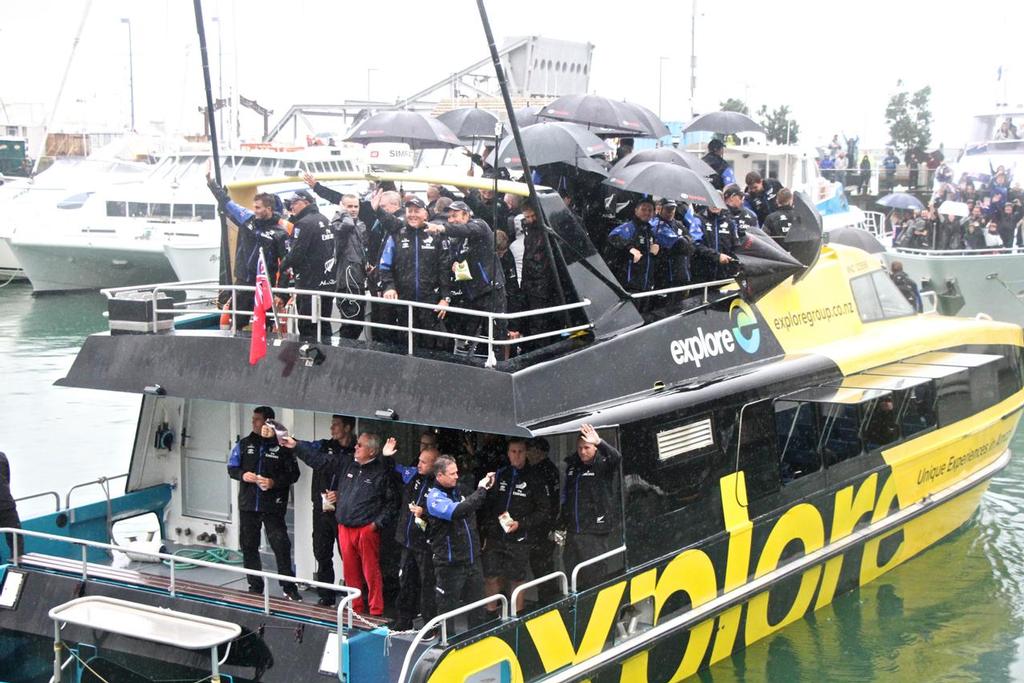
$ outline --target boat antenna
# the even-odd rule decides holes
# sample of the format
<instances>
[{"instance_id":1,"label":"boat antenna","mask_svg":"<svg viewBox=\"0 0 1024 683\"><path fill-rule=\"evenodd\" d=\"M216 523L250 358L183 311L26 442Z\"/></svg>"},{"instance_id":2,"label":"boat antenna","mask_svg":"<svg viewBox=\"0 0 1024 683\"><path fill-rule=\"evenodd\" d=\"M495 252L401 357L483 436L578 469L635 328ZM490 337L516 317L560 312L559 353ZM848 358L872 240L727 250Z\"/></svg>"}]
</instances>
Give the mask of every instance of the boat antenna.
<instances>
[{"instance_id":1,"label":"boat antenna","mask_svg":"<svg viewBox=\"0 0 1024 683\"><path fill-rule=\"evenodd\" d=\"M519 154L525 180L528 187L530 201L543 227L549 225L538 198L521 136L519 127L515 117L510 94L483 0L476 0L481 20L488 44L491 57L515 144ZM566 300L561 281L561 276L555 260L550 236L551 230L546 228L543 232L546 256L554 269L554 282L559 303L565 304ZM497 174L499 148L494 149L494 173ZM563 312L563 316L568 322L568 312Z\"/></svg>"},{"instance_id":2,"label":"boat antenna","mask_svg":"<svg viewBox=\"0 0 1024 683\"><path fill-rule=\"evenodd\" d=\"M218 142L209 61L202 10L201 0L193 0L196 23L199 40L207 106L206 111L210 134L214 175L217 186L222 186L222 182L218 146ZM224 213L218 211L221 227L219 284L226 286L231 284L230 252L227 221Z\"/></svg>"}]
</instances>

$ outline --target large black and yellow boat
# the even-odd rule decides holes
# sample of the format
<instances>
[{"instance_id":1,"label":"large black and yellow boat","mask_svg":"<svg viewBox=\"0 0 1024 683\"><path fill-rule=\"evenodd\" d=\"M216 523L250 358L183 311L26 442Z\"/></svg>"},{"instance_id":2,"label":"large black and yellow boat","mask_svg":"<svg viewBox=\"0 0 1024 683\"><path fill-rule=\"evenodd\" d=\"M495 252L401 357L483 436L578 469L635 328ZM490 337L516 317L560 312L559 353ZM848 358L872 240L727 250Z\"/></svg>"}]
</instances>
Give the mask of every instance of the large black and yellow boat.
<instances>
[{"instance_id":1,"label":"large black and yellow boat","mask_svg":"<svg viewBox=\"0 0 1024 683\"><path fill-rule=\"evenodd\" d=\"M89 336L62 385L142 394L138 428L124 495L24 521L24 553L0 569L0 680L149 680L213 676L236 681L300 681L327 676L345 681L679 681L822 607L936 544L970 520L991 478L1009 462L1008 444L1024 406L1024 340L1020 326L913 313L875 258L853 248L814 243L805 264L790 265L774 276L693 285L657 320L641 317L636 298L615 290L609 270L557 193L542 189L538 198L558 239L552 241L563 293L563 326L543 348L505 360L493 335L480 344L498 350L485 359L362 341L302 342L290 335L272 342L262 363L248 365L249 334L201 327L194 314L209 304L180 298L205 285L171 284L108 292L111 333ZM360 428L411 443L425 427L512 436L547 436L555 463L570 453L582 423L592 423L623 455L613 486L616 523L600 561L605 577L589 585L577 565L525 584L528 596L545 583L558 599L532 601L519 613L499 594L499 617L473 628L462 627L465 608L438 617L415 633L394 634L381 622L351 613L355 588L335 586L343 598L337 610L271 597L245 593L242 569L194 559L188 573L163 553L134 547L128 566L110 567L111 528L153 512L159 521L158 547L198 546L223 553L238 545L238 513L225 461L254 405L273 405L294 433L311 438L325 436L332 413L352 415ZM310 501L297 493L291 514L298 576L311 576ZM400 183L439 182L464 191L491 180L389 176ZM526 196L527 186L502 181L500 190ZM435 623L444 625L440 639L423 638ZM309 471L305 469L295 491L307 490ZM211 290L245 290L210 283Z\"/></svg>"}]
</instances>

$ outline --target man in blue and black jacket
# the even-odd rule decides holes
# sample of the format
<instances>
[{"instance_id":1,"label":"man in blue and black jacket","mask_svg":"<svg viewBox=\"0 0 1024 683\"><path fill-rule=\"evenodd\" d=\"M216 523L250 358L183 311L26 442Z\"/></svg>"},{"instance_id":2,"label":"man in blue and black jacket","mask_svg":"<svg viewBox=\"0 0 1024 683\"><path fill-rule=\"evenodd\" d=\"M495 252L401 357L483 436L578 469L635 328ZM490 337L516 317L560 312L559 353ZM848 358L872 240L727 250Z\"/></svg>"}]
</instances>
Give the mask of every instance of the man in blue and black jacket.
<instances>
[{"instance_id":1,"label":"man in blue and black jacket","mask_svg":"<svg viewBox=\"0 0 1024 683\"><path fill-rule=\"evenodd\" d=\"M259 551L261 526L265 531L275 557L278 575L294 576L291 551L291 543L286 527L285 518L291 485L299 479L299 470L291 448L281 445L266 420L275 418L273 408L262 406L256 408L252 415L252 433L237 442L231 452L227 466L229 477L239 481L238 500L240 522L239 543L243 556L243 564L248 569L262 570ZM280 582L286 597L294 601L301 601L295 583ZM263 593L264 585L262 577L251 576L247 576L250 593Z\"/></svg>"},{"instance_id":2,"label":"man in blue and black jacket","mask_svg":"<svg viewBox=\"0 0 1024 683\"><path fill-rule=\"evenodd\" d=\"M282 225L280 199L271 194L263 193L255 195L252 211L243 207L230 199L225 189L216 183L208 173L207 184L218 203L219 208L238 228L238 238L234 261L234 280L237 285L254 286L257 273L259 250L263 251L268 277L272 286L277 286L279 261L287 254L286 240L288 236ZM244 327L249 321L254 305L254 292L237 292L236 297L236 309L243 312L237 315L236 321L239 327Z\"/></svg>"},{"instance_id":3,"label":"man in blue and black jacket","mask_svg":"<svg viewBox=\"0 0 1024 683\"><path fill-rule=\"evenodd\" d=\"M656 242L651 220L654 214L654 201L649 197L645 197L635 202L633 218L611 230L607 239L608 263L613 272L626 290L630 292L642 292L654 290L659 265L660 245ZM652 299L648 297L637 301L638 307L646 310Z\"/></svg>"},{"instance_id":4,"label":"man in blue and black jacket","mask_svg":"<svg viewBox=\"0 0 1024 683\"><path fill-rule=\"evenodd\" d=\"M400 564L400 588L397 600L398 617L394 628L399 631L411 629L416 613L420 613L425 623L436 615L435 578L430 547L427 540L427 493L433 483L434 464L440 453L435 447L421 449L415 466L394 465L402 481L401 503L399 507L399 517L395 532L395 539L402 548ZM393 455L394 439L389 439L384 449L384 456Z\"/></svg>"},{"instance_id":5,"label":"man in blue and black jacket","mask_svg":"<svg viewBox=\"0 0 1024 683\"><path fill-rule=\"evenodd\" d=\"M435 483L427 493L428 528L427 534L433 555L437 609L439 613L448 612L463 604L473 603L483 597L483 579L481 567L481 544L476 522L476 514L486 501L487 491L493 485L495 476L493 472L486 474L474 492L467 496L459 487L459 471L455 460L447 456L439 456L435 462L434 471ZM482 623L482 614L477 610L469 615L470 626Z\"/></svg>"}]
</instances>

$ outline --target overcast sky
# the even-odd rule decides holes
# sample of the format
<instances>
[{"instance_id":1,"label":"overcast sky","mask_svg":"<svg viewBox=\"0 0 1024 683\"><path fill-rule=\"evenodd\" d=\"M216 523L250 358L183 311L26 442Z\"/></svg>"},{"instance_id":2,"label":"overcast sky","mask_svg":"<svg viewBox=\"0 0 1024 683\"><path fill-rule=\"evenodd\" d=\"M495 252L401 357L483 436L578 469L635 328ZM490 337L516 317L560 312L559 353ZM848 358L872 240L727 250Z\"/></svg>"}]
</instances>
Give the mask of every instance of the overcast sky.
<instances>
[{"instance_id":1,"label":"overcast sky","mask_svg":"<svg viewBox=\"0 0 1024 683\"><path fill-rule=\"evenodd\" d=\"M1003 2L963 17L964 3L938 2L716 2L697 0L697 112L713 110L726 97L744 98L752 108L789 104L802 129L804 142L823 143L835 132L859 137L871 147L885 144L884 109L899 80L912 89L932 85L933 140L956 148L963 143L970 114L1006 99L1016 104L1024 90L1024 57L1016 47L1024 20L1024 2ZM294 103L331 103L366 97L368 69L374 99L408 95L488 54L474 0L362 2L329 0L204 0L215 93L219 31L222 39L224 85L275 110L272 123ZM117 128L127 125L129 110L127 17L131 20L137 127L201 132L202 121L195 109L205 101L192 2L185 0L93 0L56 119ZM659 58L663 56L662 107L664 120L689 119L690 1L636 0L603 14L604 3L580 0L490 0L488 10L499 46L509 36L536 35L595 44L590 91L658 108ZM3 0L0 5L0 101L12 118L28 117L22 104L35 103L31 116L44 117L56 95L85 3L66 0ZM243 135L259 136L261 122L255 113L242 114ZM1003 66L1003 83L996 82L998 67Z\"/></svg>"}]
</instances>

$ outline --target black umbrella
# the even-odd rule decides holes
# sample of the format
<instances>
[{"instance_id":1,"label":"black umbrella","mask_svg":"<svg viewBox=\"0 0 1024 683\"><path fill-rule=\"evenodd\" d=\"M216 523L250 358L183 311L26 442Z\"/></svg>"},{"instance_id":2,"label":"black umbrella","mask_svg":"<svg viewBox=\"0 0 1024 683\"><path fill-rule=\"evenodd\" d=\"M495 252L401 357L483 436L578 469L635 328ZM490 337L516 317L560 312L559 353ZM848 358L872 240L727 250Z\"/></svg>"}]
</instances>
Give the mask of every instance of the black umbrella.
<instances>
[{"instance_id":1,"label":"black umbrella","mask_svg":"<svg viewBox=\"0 0 1024 683\"><path fill-rule=\"evenodd\" d=\"M643 126L644 134L634 137L639 137L660 138L671 135L671 131L655 113L641 105L626 101L620 103L626 107L628 111L633 112L635 117Z\"/></svg>"},{"instance_id":2,"label":"black umbrella","mask_svg":"<svg viewBox=\"0 0 1024 683\"><path fill-rule=\"evenodd\" d=\"M747 228L746 240L735 250L741 269L741 279L746 282L747 291L754 297L767 291L791 275L804 269L804 265L765 233L757 228Z\"/></svg>"},{"instance_id":3,"label":"black umbrella","mask_svg":"<svg viewBox=\"0 0 1024 683\"><path fill-rule=\"evenodd\" d=\"M499 118L493 112L478 108L468 107L456 109L440 114L436 119L447 125L461 140L486 139L493 139L496 135L496 128L499 124Z\"/></svg>"},{"instance_id":4,"label":"black umbrella","mask_svg":"<svg viewBox=\"0 0 1024 683\"><path fill-rule=\"evenodd\" d=\"M887 208L907 210L920 210L925 207L920 200L911 194L903 192L894 192L877 200L876 203Z\"/></svg>"},{"instance_id":5,"label":"black umbrella","mask_svg":"<svg viewBox=\"0 0 1024 683\"><path fill-rule=\"evenodd\" d=\"M514 111L514 116L516 121L521 128L527 126L546 121L538 117L539 113L543 107L539 105L521 108Z\"/></svg>"},{"instance_id":6,"label":"black umbrella","mask_svg":"<svg viewBox=\"0 0 1024 683\"><path fill-rule=\"evenodd\" d=\"M526 126L520 132L529 163L533 166L560 162L575 165L578 160L612 151L610 146L591 132L576 124L563 122L553 122ZM522 167L520 155L513 138L509 136L502 140L495 156L491 155L488 160L493 166L513 169Z\"/></svg>"},{"instance_id":7,"label":"black umbrella","mask_svg":"<svg viewBox=\"0 0 1024 683\"><path fill-rule=\"evenodd\" d=\"M623 103L606 97L595 95L568 95L553 100L539 112L539 117L577 123L586 126L597 134L640 137L646 134L645 127L638 114Z\"/></svg>"},{"instance_id":8,"label":"black umbrella","mask_svg":"<svg viewBox=\"0 0 1024 683\"><path fill-rule=\"evenodd\" d=\"M861 249L866 252L875 254L884 253L887 249L871 233L866 230L849 226L840 226L831 229L826 232L829 243L833 243L840 244Z\"/></svg>"},{"instance_id":9,"label":"black umbrella","mask_svg":"<svg viewBox=\"0 0 1024 683\"><path fill-rule=\"evenodd\" d=\"M695 204L722 208L726 208L720 194L703 178L690 169L681 166L663 162L642 162L628 166L613 169L604 183L619 190L648 195L654 195Z\"/></svg>"},{"instance_id":10,"label":"black umbrella","mask_svg":"<svg viewBox=\"0 0 1024 683\"><path fill-rule=\"evenodd\" d=\"M705 162L696 155L690 152L670 147L662 147L633 152L624 157L616 163L614 169L624 168L637 163L648 162L665 162L688 168L703 177L711 176L716 172Z\"/></svg>"},{"instance_id":11,"label":"black umbrella","mask_svg":"<svg viewBox=\"0 0 1024 683\"><path fill-rule=\"evenodd\" d=\"M438 148L460 146L464 145L456 134L443 123L438 120L417 112L399 110L379 112L358 125L344 140L365 144L381 142L407 143L412 148Z\"/></svg>"},{"instance_id":12,"label":"black umbrella","mask_svg":"<svg viewBox=\"0 0 1024 683\"><path fill-rule=\"evenodd\" d=\"M748 116L739 112L725 111L712 112L698 116L683 128L683 132L701 131L728 134L751 131L764 132L763 127Z\"/></svg>"},{"instance_id":13,"label":"black umbrella","mask_svg":"<svg viewBox=\"0 0 1024 683\"><path fill-rule=\"evenodd\" d=\"M822 237L822 218L812 200L802 191L794 192L794 223L784 240L787 250L802 263L810 268L816 261L820 252Z\"/></svg>"}]
</instances>

